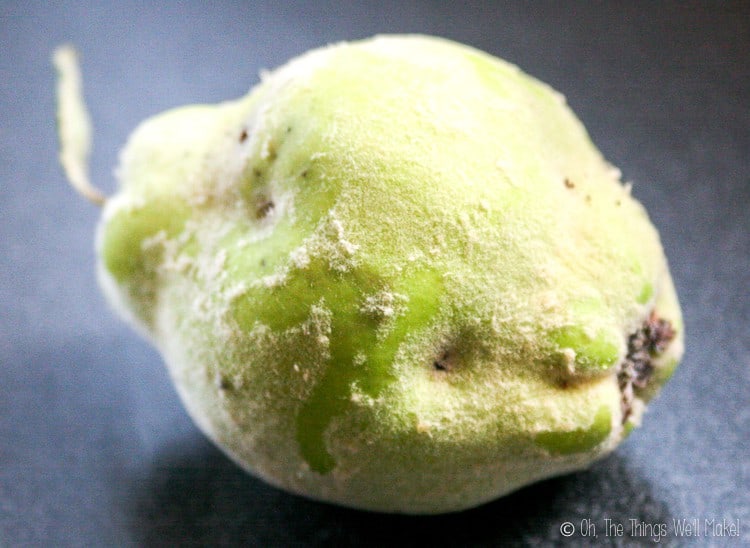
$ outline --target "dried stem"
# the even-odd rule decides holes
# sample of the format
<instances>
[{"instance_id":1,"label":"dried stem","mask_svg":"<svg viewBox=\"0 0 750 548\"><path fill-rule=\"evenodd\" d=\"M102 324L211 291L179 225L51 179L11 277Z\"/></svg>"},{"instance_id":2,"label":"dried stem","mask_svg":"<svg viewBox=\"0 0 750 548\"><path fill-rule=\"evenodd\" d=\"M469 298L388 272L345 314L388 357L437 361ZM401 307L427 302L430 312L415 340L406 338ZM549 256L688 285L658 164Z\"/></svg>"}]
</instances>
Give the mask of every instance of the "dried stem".
<instances>
[{"instance_id":1,"label":"dried stem","mask_svg":"<svg viewBox=\"0 0 750 548\"><path fill-rule=\"evenodd\" d=\"M105 195L91 184L88 172L88 161L91 144L91 122L83 99L82 82L77 53L71 45L65 45L56 49L53 55L53 63L58 73L57 90L57 114L59 145L60 146L59 159L69 183L75 188L77 192L92 202L100 206L106 201Z\"/></svg>"}]
</instances>

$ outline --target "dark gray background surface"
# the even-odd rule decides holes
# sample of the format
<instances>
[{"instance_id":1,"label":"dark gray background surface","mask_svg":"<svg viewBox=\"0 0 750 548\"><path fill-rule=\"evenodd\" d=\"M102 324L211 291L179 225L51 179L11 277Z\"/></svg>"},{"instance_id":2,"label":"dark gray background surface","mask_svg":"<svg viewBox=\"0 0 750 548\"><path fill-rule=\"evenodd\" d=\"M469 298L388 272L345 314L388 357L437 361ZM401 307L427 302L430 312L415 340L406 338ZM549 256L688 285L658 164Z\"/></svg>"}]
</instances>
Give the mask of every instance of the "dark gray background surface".
<instances>
[{"instance_id":1,"label":"dark gray background surface","mask_svg":"<svg viewBox=\"0 0 750 548\"><path fill-rule=\"evenodd\" d=\"M62 546L210 544L244 545L533 544L561 543L560 524L591 519L601 543L614 540L605 536L605 517L630 528L630 519L670 526L663 544L681 544L671 527L673 518L739 522L741 539L700 538L698 544L750 545L750 350L748 289L750 280L750 11L748 3L473 3L463 8L444 2L179 3L121 2L32 3L0 2L0 545ZM200 434L183 411L158 355L111 313L95 284L93 242L98 210L68 188L57 165L53 104L54 79L48 56L56 44L72 40L82 52L86 94L96 131L91 177L110 193L116 188L111 172L124 139L140 120L171 107L193 102L214 102L242 95L257 81L257 73L317 45L387 32L419 32L447 36L504 57L563 92L607 158L621 168L661 232L681 300L688 332L685 362L648 412L644 425L613 454L587 471L541 483L475 510L443 517L417 518L369 514L307 501L275 490L241 472ZM586 542L576 533L571 544Z\"/></svg>"}]
</instances>

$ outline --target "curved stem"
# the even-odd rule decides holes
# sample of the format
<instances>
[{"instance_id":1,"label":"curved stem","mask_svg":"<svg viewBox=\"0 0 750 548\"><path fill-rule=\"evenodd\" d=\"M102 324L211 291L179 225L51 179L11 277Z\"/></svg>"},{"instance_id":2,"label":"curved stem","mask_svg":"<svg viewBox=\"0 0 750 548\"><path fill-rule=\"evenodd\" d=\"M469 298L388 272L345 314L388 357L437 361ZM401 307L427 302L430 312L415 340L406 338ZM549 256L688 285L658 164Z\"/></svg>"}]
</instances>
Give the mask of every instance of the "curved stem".
<instances>
[{"instance_id":1,"label":"curved stem","mask_svg":"<svg viewBox=\"0 0 750 548\"><path fill-rule=\"evenodd\" d=\"M57 88L57 117L60 152L59 159L69 183L75 188L77 192L92 202L100 206L106 201L105 195L91 184L88 172L88 159L91 146L91 122L83 99L82 84L77 53L71 45L65 45L56 49L53 55L53 63L58 73Z\"/></svg>"}]
</instances>

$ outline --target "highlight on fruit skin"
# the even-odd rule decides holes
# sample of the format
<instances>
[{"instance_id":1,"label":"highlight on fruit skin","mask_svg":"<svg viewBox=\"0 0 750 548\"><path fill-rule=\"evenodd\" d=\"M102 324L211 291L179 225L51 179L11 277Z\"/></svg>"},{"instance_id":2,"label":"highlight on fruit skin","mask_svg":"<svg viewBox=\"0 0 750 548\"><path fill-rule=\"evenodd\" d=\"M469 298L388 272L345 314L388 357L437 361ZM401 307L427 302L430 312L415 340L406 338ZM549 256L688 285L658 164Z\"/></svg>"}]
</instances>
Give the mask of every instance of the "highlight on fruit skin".
<instances>
[{"instance_id":1,"label":"highlight on fruit skin","mask_svg":"<svg viewBox=\"0 0 750 548\"><path fill-rule=\"evenodd\" d=\"M106 200L97 234L98 270L101 286L114 308L161 351L186 409L199 427L239 465L276 486L312 498L375 511L432 514L470 508L542 479L584 468L612 451L642 419L646 404L670 376L684 351L681 313L658 234L616 169L604 160L560 94L510 64L467 46L426 35L383 36L316 49L265 75L247 96L220 104L183 106L146 120L134 131L121 155L118 192Z\"/></svg>"}]
</instances>

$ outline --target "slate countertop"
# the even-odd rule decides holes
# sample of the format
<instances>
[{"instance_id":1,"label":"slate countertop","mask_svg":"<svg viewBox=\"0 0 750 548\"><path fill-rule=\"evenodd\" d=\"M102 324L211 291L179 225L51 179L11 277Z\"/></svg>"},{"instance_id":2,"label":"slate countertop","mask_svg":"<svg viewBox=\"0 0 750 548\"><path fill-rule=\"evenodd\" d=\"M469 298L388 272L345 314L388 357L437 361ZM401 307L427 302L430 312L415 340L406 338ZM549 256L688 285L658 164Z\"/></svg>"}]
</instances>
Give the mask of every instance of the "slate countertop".
<instances>
[{"instance_id":1,"label":"slate countertop","mask_svg":"<svg viewBox=\"0 0 750 548\"><path fill-rule=\"evenodd\" d=\"M480 2L467 7L436 2L152 3L130 1L37 3L8 1L0 4L0 311L0 546L301 545L468 545L653 544L649 531L632 524L668 524L660 545L681 544L674 521L699 519L703 544L750 545L750 149L750 6L743 2L634 3ZM182 409L157 353L112 314L95 284L93 241L98 211L67 188L57 165L54 126L54 76L48 58L55 45L72 40L82 53L86 93L95 128L92 179L111 193L115 185L111 172L125 138L140 120L176 105L214 102L243 95L256 81L260 68L271 68L314 46L386 32L417 32L445 36L504 57L564 93L606 157L623 171L660 231L682 303L687 335L687 356L675 376L651 406L644 424L612 455L583 472L543 482L473 511L433 518L377 515L332 507L284 494L242 473L200 434ZM739 537L706 537L729 528L705 530L712 523L739 527ZM560 532L565 521L574 524L574 535L567 541Z\"/></svg>"}]
</instances>

